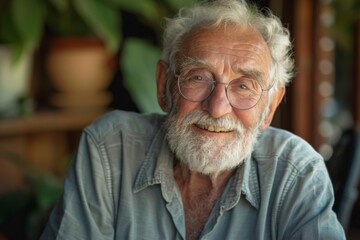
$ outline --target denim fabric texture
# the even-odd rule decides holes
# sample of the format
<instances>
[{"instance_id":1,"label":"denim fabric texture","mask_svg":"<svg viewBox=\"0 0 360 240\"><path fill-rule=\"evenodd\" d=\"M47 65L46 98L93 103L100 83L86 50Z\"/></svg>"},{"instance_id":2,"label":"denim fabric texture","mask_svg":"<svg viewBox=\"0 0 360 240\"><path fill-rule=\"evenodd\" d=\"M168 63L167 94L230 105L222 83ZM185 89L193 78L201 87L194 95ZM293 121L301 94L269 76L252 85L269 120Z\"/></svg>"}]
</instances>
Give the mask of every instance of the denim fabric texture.
<instances>
[{"instance_id":1,"label":"denim fabric texture","mask_svg":"<svg viewBox=\"0 0 360 240\"><path fill-rule=\"evenodd\" d=\"M167 145L163 128L164 116L157 114L141 114L116 110L107 114L84 130L77 153L68 171L64 185L64 193L54 209L41 239L97 239L172 239L186 239L184 213L180 192L173 175L173 165L174 157ZM238 168L228 182L223 193L215 205L199 239L302 239L306 240L321 239L345 239L344 232L332 208L334 200L333 189L322 157L306 142L293 134L286 131L270 127L260 135L252 155Z\"/></svg>"}]
</instances>

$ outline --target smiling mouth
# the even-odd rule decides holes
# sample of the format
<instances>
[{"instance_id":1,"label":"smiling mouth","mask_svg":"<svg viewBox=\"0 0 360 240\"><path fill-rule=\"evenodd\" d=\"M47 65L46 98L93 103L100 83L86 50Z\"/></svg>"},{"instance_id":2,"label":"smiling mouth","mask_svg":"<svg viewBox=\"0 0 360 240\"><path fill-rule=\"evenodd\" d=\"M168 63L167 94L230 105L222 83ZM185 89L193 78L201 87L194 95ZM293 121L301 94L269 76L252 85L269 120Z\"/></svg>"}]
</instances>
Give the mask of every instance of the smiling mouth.
<instances>
[{"instance_id":1,"label":"smiling mouth","mask_svg":"<svg viewBox=\"0 0 360 240\"><path fill-rule=\"evenodd\" d=\"M201 129L211 132L232 132L233 130L234 129L230 129L219 126L207 125L195 124L195 126Z\"/></svg>"}]
</instances>

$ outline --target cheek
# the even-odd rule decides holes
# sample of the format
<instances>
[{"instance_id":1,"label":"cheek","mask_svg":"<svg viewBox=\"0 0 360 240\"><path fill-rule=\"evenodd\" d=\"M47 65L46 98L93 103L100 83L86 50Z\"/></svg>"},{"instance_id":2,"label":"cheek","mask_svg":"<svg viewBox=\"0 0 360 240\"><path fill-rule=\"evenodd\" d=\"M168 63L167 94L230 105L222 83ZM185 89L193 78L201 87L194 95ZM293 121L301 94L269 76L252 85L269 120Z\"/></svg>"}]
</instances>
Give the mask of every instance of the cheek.
<instances>
[{"instance_id":1,"label":"cheek","mask_svg":"<svg viewBox=\"0 0 360 240\"><path fill-rule=\"evenodd\" d=\"M261 102L260 102L254 107L250 109L246 110L234 110L236 116L238 120L242 122L242 123L247 129L256 127L259 123L259 122L264 120L262 118L266 107L266 103L263 101Z\"/></svg>"},{"instance_id":2,"label":"cheek","mask_svg":"<svg viewBox=\"0 0 360 240\"><path fill-rule=\"evenodd\" d=\"M193 111L197 109L200 109L200 103L192 102L185 99L180 96L178 96L177 100L175 97L177 111L179 116L183 117L184 116Z\"/></svg>"},{"instance_id":3,"label":"cheek","mask_svg":"<svg viewBox=\"0 0 360 240\"><path fill-rule=\"evenodd\" d=\"M255 113L254 109L251 109L247 110L236 110L234 111L237 119L243 124L246 129L252 128L257 122L258 121L256 115L257 117L256 111Z\"/></svg>"},{"instance_id":4,"label":"cheek","mask_svg":"<svg viewBox=\"0 0 360 240\"><path fill-rule=\"evenodd\" d=\"M179 92L178 93L177 89L173 89L172 100L172 106L171 111L174 112L180 117L184 116L196 108L197 108L199 104L197 103L191 102L183 98Z\"/></svg>"}]
</instances>

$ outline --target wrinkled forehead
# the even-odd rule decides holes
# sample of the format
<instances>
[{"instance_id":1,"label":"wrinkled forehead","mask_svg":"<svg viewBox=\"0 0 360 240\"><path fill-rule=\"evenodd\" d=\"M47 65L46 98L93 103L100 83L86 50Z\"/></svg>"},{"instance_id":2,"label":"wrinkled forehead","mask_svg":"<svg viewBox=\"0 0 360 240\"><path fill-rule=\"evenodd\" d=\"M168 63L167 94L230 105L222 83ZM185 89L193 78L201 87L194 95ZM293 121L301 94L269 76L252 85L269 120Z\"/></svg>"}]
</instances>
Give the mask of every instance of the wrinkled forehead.
<instances>
[{"instance_id":1,"label":"wrinkled forehead","mask_svg":"<svg viewBox=\"0 0 360 240\"><path fill-rule=\"evenodd\" d=\"M265 41L259 32L248 26L243 26L243 27L232 24L222 25L215 27L208 27L204 26L194 29L184 37L182 48L178 55L178 63L180 68L186 59L192 58L197 59L205 62L209 56L213 56L216 58L225 58L235 64L247 65L247 67L262 68L268 70L271 63L271 57L269 49Z\"/></svg>"}]
</instances>

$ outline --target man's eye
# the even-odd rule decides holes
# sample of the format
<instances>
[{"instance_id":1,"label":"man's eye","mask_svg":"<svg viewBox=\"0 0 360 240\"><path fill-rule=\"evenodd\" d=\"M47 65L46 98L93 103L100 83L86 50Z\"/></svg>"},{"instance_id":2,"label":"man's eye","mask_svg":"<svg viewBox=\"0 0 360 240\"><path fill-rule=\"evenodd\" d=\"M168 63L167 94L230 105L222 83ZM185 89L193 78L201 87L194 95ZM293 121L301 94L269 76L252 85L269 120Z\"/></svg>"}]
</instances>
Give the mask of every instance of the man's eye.
<instances>
[{"instance_id":1,"label":"man's eye","mask_svg":"<svg viewBox=\"0 0 360 240\"><path fill-rule=\"evenodd\" d=\"M237 84L232 86L235 87L234 90L236 89L238 91L247 91L251 90L250 86L248 84L244 83L239 83Z\"/></svg>"},{"instance_id":2,"label":"man's eye","mask_svg":"<svg viewBox=\"0 0 360 240\"><path fill-rule=\"evenodd\" d=\"M191 80L196 81L203 81L206 79L202 77L203 76L197 75L193 77L192 76Z\"/></svg>"},{"instance_id":3,"label":"man's eye","mask_svg":"<svg viewBox=\"0 0 360 240\"><path fill-rule=\"evenodd\" d=\"M245 84L241 84L237 87L240 89L245 89L243 90L248 89L248 86Z\"/></svg>"},{"instance_id":4,"label":"man's eye","mask_svg":"<svg viewBox=\"0 0 360 240\"><path fill-rule=\"evenodd\" d=\"M242 78L235 80L232 83L231 81L231 86L235 87L232 89L239 91L251 91L256 92L260 90L261 88L257 81L255 80L250 79L246 78Z\"/></svg>"},{"instance_id":5,"label":"man's eye","mask_svg":"<svg viewBox=\"0 0 360 240\"><path fill-rule=\"evenodd\" d=\"M197 69L193 69L195 70L190 70L190 71L183 75L183 79L184 83L191 84L197 84L195 85L204 84L210 84L214 81L211 80L213 79L211 73L209 73L209 72Z\"/></svg>"}]
</instances>

